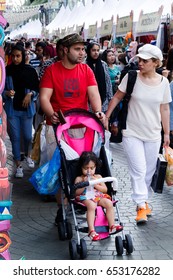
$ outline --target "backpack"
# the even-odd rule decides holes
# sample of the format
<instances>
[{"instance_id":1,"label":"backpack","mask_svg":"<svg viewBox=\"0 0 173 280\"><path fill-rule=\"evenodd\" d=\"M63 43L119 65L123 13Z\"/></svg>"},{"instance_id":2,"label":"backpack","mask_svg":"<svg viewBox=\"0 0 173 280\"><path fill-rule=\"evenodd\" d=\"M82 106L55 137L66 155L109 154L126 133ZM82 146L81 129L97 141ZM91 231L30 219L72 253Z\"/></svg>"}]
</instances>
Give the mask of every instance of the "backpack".
<instances>
[{"instance_id":1,"label":"backpack","mask_svg":"<svg viewBox=\"0 0 173 280\"><path fill-rule=\"evenodd\" d=\"M126 129L126 122L128 110L128 104L130 100L136 80L137 76L137 71L135 70L130 70L128 73L128 79L127 83L126 94L122 101L122 105L120 110L119 110L117 118L118 122L118 127L120 142L122 142L122 135L121 131L122 129Z\"/></svg>"},{"instance_id":2,"label":"backpack","mask_svg":"<svg viewBox=\"0 0 173 280\"><path fill-rule=\"evenodd\" d=\"M127 64L121 72L120 79L120 83L124 77L128 72L129 74L129 71L134 71L140 69L138 67L138 63L134 62L129 62L131 63Z\"/></svg>"}]
</instances>

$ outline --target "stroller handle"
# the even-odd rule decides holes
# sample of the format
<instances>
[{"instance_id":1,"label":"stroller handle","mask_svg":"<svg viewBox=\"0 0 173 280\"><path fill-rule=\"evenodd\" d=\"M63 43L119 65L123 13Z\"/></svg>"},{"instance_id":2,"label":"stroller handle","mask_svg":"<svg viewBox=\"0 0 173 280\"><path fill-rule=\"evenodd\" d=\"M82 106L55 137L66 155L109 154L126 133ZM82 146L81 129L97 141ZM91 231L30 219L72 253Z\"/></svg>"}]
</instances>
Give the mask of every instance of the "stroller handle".
<instances>
[{"instance_id":1,"label":"stroller handle","mask_svg":"<svg viewBox=\"0 0 173 280\"><path fill-rule=\"evenodd\" d=\"M118 182L117 178L113 177L103 177L105 178L101 178L88 181L82 182L75 184L75 189L80 188L81 188L89 186L93 186L93 185L105 182L112 182L113 184L113 189L115 192L118 187Z\"/></svg>"}]
</instances>

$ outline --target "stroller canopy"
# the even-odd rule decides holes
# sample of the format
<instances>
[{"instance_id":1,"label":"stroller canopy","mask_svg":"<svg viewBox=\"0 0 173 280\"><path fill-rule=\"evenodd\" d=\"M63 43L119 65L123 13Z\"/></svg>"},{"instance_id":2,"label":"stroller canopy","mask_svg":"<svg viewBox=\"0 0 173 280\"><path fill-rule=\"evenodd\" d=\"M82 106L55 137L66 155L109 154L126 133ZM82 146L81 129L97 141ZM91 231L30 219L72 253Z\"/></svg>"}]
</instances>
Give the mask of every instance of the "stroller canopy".
<instances>
[{"instance_id":1,"label":"stroller canopy","mask_svg":"<svg viewBox=\"0 0 173 280\"><path fill-rule=\"evenodd\" d=\"M56 134L57 140L59 143L62 138L72 149L74 149L80 156L83 151L91 151L93 150L93 146L95 143L95 137L97 132L97 136L98 134L97 140L99 139L104 144L105 140L105 136L104 129L103 125L99 119L92 113L82 109L73 109L68 111L64 114L66 122L65 124L61 124L57 127Z\"/></svg>"}]
</instances>

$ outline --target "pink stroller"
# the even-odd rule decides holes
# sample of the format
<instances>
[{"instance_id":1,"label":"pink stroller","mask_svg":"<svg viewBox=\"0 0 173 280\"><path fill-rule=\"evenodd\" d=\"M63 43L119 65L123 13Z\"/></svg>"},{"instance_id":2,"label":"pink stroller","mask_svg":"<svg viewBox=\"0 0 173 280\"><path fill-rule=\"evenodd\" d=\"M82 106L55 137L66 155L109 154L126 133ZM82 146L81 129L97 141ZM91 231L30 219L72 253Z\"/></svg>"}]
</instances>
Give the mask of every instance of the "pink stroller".
<instances>
[{"instance_id":1,"label":"pink stroller","mask_svg":"<svg viewBox=\"0 0 173 280\"><path fill-rule=\"evenodd\" d=\"M115 197L118 182L116 178L111 176L111 174L107 156L104 144L105 142L105 131L103 125L95 115L95 114L89 112L81 109L73 109L65 113L65 117L66 123L60 125L55 129L57 142L60 150L61 158L61 168L59 172L59 176L61 183L62 214L63 220L58 222L58 227L59 239L62 240L69 239L69 251L71 259L76 259L79 253L80 259L85 259L87 255L87 247L85 239L80 237L80 232L87 233L89 228L86 226L82 226L77 220L76 212L79 210L86 211L85 206L75 200L74 196L76 185L74 185L74 181L78 174L77 166L79 157L83 151L92 151L99 157L102 162L102 166L99 172L102 176L102 178L77 184L78 188L86 186L90 186L101 182L105 182L107 186L108 192L112 199L112 203L116 210L116 215L118 224L122 225L117 205L117 201ZM97 206L95 218L95 228L102 240L110 237L108 224L104 210L101 206ZM133 246L131 236L128 234L124 234L122 230L120 235L116 234L115 241L116 250L118 255L122 255L125 247L127 254L131 254L133 251ZM74 226L78 240L73 239L73 233L72 226L67 217L67 207L64 202L65 197L67 198L71 209L74 221Z\"/></svg>"}]
</instances>

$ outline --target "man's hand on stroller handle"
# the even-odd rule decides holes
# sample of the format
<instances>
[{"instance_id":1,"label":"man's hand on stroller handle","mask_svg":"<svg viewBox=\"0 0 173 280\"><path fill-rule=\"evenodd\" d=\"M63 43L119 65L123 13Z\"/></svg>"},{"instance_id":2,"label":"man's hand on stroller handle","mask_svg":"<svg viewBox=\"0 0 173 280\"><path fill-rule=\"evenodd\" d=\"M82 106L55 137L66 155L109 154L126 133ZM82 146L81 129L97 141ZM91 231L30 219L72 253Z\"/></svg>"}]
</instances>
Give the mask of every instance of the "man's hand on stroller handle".
<instances>
[{"instance_id":1,"label":"man's hand on stroller handle","mask_svg":"<svg viewBox=\"0 0 173 280\"><path fill-rule=\"evenodd\" d=\"M50 117L51 122L54 124L56 124L60 122L63 124L66 122L63 114L60 109L58 112L53 112L51 116ZM96 113L95 111L95 114L98 118L103 124L104 126L105 120L105 114L102 112L97 111Z\"/></svg>"},{"instance_id":2,"label":"man's hand on stroller handle","mask_svg":"<svg viewBox=\"0 0 173 280\"><path fill-rule=\"evenodd\" d=\"M56 124L60 122L59 117L57 112L55 112L51 115L50 119L53 124Z\"/></svg>"}]
</instances>

